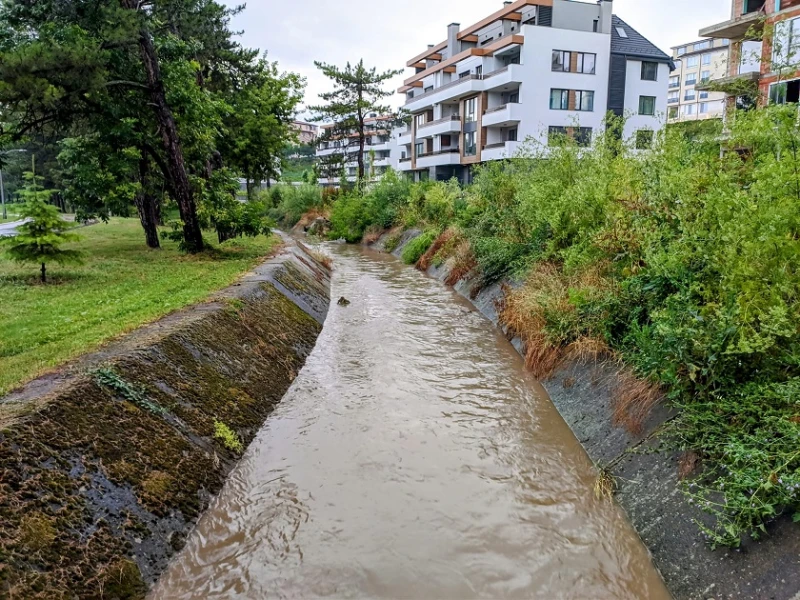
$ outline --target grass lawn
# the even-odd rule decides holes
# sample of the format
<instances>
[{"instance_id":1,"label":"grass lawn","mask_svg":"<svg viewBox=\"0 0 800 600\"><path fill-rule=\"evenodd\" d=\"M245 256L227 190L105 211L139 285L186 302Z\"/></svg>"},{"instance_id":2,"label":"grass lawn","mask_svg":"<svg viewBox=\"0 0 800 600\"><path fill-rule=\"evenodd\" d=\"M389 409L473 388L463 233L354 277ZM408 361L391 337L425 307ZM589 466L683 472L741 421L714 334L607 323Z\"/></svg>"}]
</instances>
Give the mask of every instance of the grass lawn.
<instances>
[{"instance_id":1,"label":"grass lawn","mask_svg":"<svg viewBox=\"0 0 800 600\"><path fill-rule=\"evenodd\" d=\"M162 241L162 250L153 251L146 247L141 227L137 219L114 219L108 224L101 224L77 230L82 240L69 245L85 253L85 263L78 266L48 265L49 284L43 286L38 283L37 266L13 263L0 253L0 396L22 383L70 359L95 349L107 340L190 304L203 300L213 292L228 286L272 251L280 241L277 237L260 237L231 240L201 255L191 256L180 253L175 242Z\"/></svg>"},{"instance_id":2,"label":"grass lawn","mask_svg":"<svg viewBox=\"0 0 800 600\"><path fill-rule=\"evenodd\" d=\"M19 219L18 214L21 204L6 204L7 219L3 219L2 214L2 210L0 210L0 223L6 222L15 221Z\"/></svg>"}]
</instances>

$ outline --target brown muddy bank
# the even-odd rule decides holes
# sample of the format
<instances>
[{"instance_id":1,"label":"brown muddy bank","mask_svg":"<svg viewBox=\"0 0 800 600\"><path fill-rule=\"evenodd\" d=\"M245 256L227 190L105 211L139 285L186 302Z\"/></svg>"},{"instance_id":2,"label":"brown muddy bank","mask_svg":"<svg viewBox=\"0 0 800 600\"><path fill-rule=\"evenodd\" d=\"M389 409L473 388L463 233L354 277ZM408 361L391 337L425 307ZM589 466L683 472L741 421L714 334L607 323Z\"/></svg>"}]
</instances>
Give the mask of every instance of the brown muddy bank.
<instances>
[{"instance_id":1,"label":"brown muddy bank","mask_svg":"<svg viewBox=\"0 0 800 600\"><path fill-rule=\"evenodd\" d=\"M136 332L54 375L32 382L21 391L0 399L0 598L141 598L155 581L211 499L219 491L231 469L298 374L320 334L329 303L330 273L300 246L289 242L282 252L209 302L174 314Z\"/></svg>"},{"instance_id":2,"label":"brown muddy bank","mask_svg":"<svg viewBox=\"0 0 800 600\"><path fill-rule=\"evenodd\" d=\"M606 363L567 360L542 384L559 412L594 462L609 469L617 481L616 498L649 550L671 593L677 600L742 599L767 600L800 600L800 537L796 526L786 518L769 526L767 535L757 542L748 541L738 550L711 550L694 521L707 521L707 515L688 502L681 489L680 476L681 456L670 448L664 437L664 427L673 414L666 406L655 407L637 435L614 423L614 401L619 371L618 366ZM474 272L456 282L454 289L473 304L482 314L500 328L498 307L504 298L504 286L514 286L513 282L503 282L484 288L480 287ZM399 257L407 244L422 232L415 230L386 233L372 246L382 251L389 240L391 253ZM427 269L428 275L446 282L451 274L447 262ZM518 353L526 356L522 340L509 336Z\"/></svg>"}]
</instances>

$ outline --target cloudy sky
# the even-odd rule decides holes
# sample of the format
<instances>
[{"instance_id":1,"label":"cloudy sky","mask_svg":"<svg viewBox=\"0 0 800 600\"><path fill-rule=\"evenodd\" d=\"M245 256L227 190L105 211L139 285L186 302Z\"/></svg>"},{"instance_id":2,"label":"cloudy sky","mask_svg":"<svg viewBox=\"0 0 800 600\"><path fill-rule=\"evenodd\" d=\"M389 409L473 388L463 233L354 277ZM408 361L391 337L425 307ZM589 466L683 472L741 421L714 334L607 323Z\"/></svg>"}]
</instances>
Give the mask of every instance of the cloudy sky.
<instances>
[{"instance_id":1,"label":"cloudy sky","mask_svg":"<svg viewBox=\"0 0 800 600\"><path fill-rule=\"evenodd\" d=\"M278 61L282 69L298 72L307 78L306 103L313 104L318 101L317 95L327 88L326 80L314 67L313 60L343 65L363 58L366 64L382 70L403 68L407 60L423 51L429 43L438 43L446 39L446 25L457 21L465 28L502 7L502 0L247 0L247 8L234 22L234 29L244 32L241 38L243 45L268 52L269 59ZM726 20L730 15L731 0L614 0L614 12L666 52L670 52L670 47L695 40L701 27ZM404 77L400 76L391 84L394 89L400 86ZM232 7L243 0L221 0ZM398 105L402 99L397 95L390 99L393 105Z\"/></svg>"}]
</instances>

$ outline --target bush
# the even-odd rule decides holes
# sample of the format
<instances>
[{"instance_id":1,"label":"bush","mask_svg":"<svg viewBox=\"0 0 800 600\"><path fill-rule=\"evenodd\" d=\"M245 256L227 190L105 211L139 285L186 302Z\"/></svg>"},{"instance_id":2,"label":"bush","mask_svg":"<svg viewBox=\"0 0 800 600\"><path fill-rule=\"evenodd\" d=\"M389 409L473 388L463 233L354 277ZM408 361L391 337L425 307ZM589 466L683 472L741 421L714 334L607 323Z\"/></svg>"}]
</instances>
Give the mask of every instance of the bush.
<instances>
[{"instance_id":1,"label":"bush","mask_svg":"<svg viewBox=\"0 0 800 600\"><path fill-rule=\"evenodd\" d=\"M274 186L268 193L269 203L274 208L269 211L269 215L284 227L290 228L297 224L305 213L314 208L323 206L323 199L321 190L318 186L307 184L299 186L281 185Z\"/></svg>"},{"instance_id":2,"label":"bush","mask_svg":"<svg viewBox=\"0 0 800 600\"><path fill-rule=\"evenodd\" d=\"M433 230L428 230L410 241L403 249L401 256L404 263L409 264L416 264L419 260L431 246L438 236L440 232Z\"/></svg>"}]
</instances>

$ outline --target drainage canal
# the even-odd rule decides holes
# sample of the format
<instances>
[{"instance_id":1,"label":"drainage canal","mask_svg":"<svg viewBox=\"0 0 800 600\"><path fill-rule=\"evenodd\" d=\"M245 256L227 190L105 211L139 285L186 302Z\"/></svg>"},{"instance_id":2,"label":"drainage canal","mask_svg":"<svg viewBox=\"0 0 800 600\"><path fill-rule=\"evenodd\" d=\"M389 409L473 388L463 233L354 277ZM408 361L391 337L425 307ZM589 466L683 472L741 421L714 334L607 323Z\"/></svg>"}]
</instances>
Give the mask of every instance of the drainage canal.
<instances>
[{"instance_id":1,"label":"drainage canal","mask_svg":"<svg viewBox=\"0 0 800 600\"><path fill-rule=\"evenodd\" d=\"M594 474L590 460L535 380L525 373L520 357L494 327L455 294L393 258L353 247L329 246L335 258L332 298L347 297L350 305L333 307L317 346L286 398L270 418L151 596L155 599L320 597L419 598L519 597L526 598L670 598L646 551L616 504L594 498Z\"/></svg>"}]
</instances>

